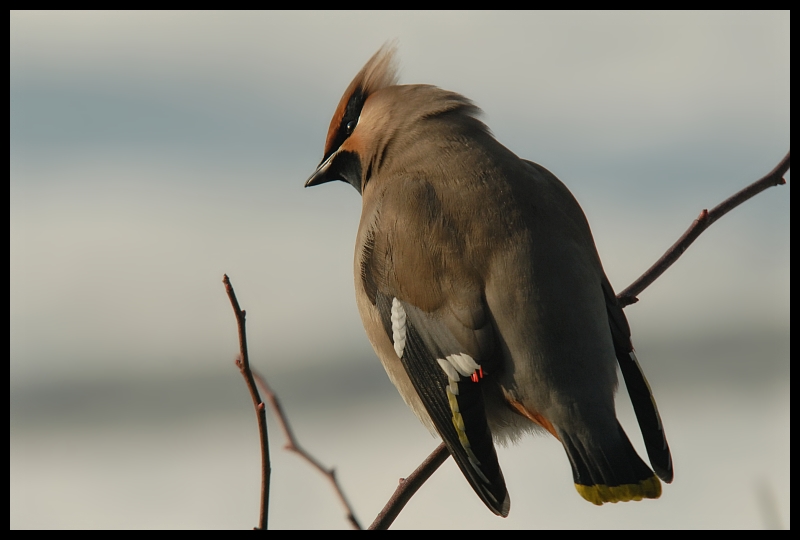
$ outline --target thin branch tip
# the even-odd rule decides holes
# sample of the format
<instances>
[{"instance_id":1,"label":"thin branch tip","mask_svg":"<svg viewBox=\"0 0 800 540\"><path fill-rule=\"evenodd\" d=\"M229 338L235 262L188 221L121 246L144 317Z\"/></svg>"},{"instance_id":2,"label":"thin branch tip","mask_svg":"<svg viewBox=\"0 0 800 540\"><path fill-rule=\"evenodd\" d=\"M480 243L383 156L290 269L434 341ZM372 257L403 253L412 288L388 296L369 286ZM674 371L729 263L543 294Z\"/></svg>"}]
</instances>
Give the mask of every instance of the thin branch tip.
<instances>
[{"instance_id":1,"label":"thin branch tip","mask_svg":"<svg viewBox=\"0 0 800 540\"><path fill-rule=\"evenodd\" d=\"M352 508L335 476L335 469L328 469L298 444L287 417L276 394L269 385L264 377L255 370L252 374L254 379L268 399L270 407L273 412L287 440L283 448L298 455L327 478L331 483L333 488L345 510L347 520L354 529L361 530L362 528Z\"/></svg>"},{"instance_id":2,"label":"thin branch tip","mask_svg":"<svg viewBox=\"0 0 800 540\"><path fill-rule=\"evenodd\" d=\"M789 169L790 163L789 152L772 171L729 197L710 210L704 208L680 238L665 252L663 256L635 281L620 293L617 297L623 307L632 303L629 299L636 297L664 273L688 248L704 231L723 216L746 201L770 187L785 184L783 176Z\"/></svg>"},{"instance_id":3,"label":"thin branch tip","mask_svg":"<svg viewBox=\"0 0 800 540\"><path fill-rule=\"evenodd\" d=\"M268 521L269 495L271 468L267 427L264 404L259 395L249 364L246 336L245 313L240 307L233 288L226 273L223 278L223 282L237 321L240 352L236 358L235 363L241 372L250 393L256 414L261 448L261 497L259 513L259 525L255 529L266 529Z\"/></svg>"},{"instance_id":4,"label":"thin branch tip","mask_svg":"<svg viewBox=\"0 0 800 540\"><path fill-rule=\"evenodd\" d=\"M618 296L618 301L621 307L623 308L636 303L639 301L639 298L635 296L625 295Z\"/></svg>"}]
</instances>

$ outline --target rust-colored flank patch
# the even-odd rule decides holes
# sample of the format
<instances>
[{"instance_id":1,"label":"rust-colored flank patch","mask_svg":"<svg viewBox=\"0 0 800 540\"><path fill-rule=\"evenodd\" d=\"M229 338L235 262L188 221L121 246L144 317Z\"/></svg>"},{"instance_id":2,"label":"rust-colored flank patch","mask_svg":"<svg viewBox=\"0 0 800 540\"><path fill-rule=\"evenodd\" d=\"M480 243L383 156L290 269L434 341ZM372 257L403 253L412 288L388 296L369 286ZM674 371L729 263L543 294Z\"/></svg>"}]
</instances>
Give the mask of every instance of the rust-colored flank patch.
<instances>
[{"instance_id":1,"label":"rust-colored flank patch","mask_svg":"<svg viewBox=\"0 0 800 540\"><path fill-rule=\"evenodd\" d=\"M528 411L521 402L511 399L507 401L517 413L527 418L538 425L542 427L552 434L557 440L560 440L553 425L547 419L537 412Z\"/></svg>"}]
</instances>

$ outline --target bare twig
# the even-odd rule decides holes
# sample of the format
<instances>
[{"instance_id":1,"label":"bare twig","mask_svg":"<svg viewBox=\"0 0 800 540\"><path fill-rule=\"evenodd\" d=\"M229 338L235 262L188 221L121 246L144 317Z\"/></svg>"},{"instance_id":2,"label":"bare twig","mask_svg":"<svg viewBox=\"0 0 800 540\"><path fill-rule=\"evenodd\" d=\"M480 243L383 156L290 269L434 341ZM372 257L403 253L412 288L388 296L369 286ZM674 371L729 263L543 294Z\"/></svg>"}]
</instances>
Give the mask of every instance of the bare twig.
<instances>
[{"instance_id":1,"label":"bare twig","mask_svg":"<svg viewBox=\"0 0 800 540\"><path fill-rule=\"evenodd\" d=\"M308 462L321 473L328 478L337 494L347 513L346 517L354 529L361 530L361 526L356 517L336 477L335 469L327 469L317 460L306 451L299 445L289 424L287 418L277 397L265 380L258 372L253 372L256 381L260 386L271 406L288 441L284 448L288 450L296 453Z\"/></svg>"},{"instance_id":2,"label":"bare twig","mask_svg":"<svg viewBox=\"0 0 800 540\"><path fill-rule=\"evenodd\" d=\"M224 275L223 282L235 314L237 322L240 347L240 354L236 362L246 382L251 395L256 412L261 445L262 469L261 503L258 529L266 530L267 525L271 468L269 456L269 450L265 406L259 395L250 367L246 339L245 320L246 312L241 309L228 276Z\"/></svg>"},{"instance_id":3,"label":"bare twig","mask_svg":"<svg viewBox=\"0 0 800 540\"><path fill-rule=\"evenodd\" d=\"M451 454L442 442L409 477L401 480L393 495L371 525L369 530L384 530L389 528L410 499L422 485L439 467Z\"/></svg>"},{"instance_id":4,"label":"bare twig","mask_svg":"<svg viewBox=\"0 0 800 540\"><path fill-rule=\"evenodd\" d=\"M728 212L759 193L771 187L786 184L783 176L788 170L790 166L790 153L787 153L781 162L769 173L719 204L710 211L703 209L699 216L673 246L669 248L665 254L639 278L617 296L622 307L638 302L637 296L667 270L686 250L703 231Z\"/></svg>"}]
</instances>

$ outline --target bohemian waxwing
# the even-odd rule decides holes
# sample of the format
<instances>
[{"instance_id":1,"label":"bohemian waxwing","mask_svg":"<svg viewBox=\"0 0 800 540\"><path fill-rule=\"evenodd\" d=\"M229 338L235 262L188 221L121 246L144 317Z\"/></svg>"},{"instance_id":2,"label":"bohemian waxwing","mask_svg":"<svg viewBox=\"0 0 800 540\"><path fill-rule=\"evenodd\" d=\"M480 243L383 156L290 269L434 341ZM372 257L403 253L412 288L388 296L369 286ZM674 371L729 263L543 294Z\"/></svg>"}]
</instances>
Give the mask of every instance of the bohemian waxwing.
<instances>
[{"instance_id":1,"label":"bohemian waxwing","mask_svg":"<svg viewBox=\"0 0 800 540\"><path fill-rule=\"evenodd\" d=\"M674 478L670 453L653 396L632 349L628 322L604 273L587 220L569 190L543 166L521 159L496 141L477 116L481 111L464 96L427 85L397 85L393 48L384 46L370 59L347 88L330 123L322 161L304 186L308 187L339 179L350 184L363 196L362 214L357 236L354 265L357 305L369 340L404 400L430 430L439 434L475 492L494 513L506 517L511 504L492 440L514 440L525 431L546 430L562 443L571 464L576 490L593 504L660 497L662 484ZM616 417L614 397L617 385L617 362L625 379L654 473L637 454Z\"/></svg>"}]
</instances>

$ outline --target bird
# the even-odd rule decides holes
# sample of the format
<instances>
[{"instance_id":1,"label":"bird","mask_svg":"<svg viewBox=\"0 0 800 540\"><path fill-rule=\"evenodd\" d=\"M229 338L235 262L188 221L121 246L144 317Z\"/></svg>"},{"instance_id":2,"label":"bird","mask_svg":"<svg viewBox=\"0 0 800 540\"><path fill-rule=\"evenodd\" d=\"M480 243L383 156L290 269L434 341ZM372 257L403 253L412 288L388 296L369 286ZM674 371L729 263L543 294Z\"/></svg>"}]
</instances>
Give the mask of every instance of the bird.
<instances>
[{"instance_id":1,"label":"bird","mask_svg":"<svg viewBox=\"0 0 800 540\"><path fill-rule=\"evenodd\" d=\"M385 44L371 57L347 87L330 122L321 161L304 187L343 180L362 195L362 211L356 239L354 270L356 303L368 338L389 377L409 407L430 431L440 436L472 489L492 512L506 518L511 503L494 444L517 441L524 433L547 432L563 445L571 467L575 489L593 504L660 498L663 482L673 480L672 458L653 395L632 347L630 326L604 272L587 219L570 190L543 166L520 158L497 141L480 118L481 111L468 97L430 85L398 85L396 44ZM615 415L618 364L623 375L652 468L640 458Z\"/></svg>"}]
</instances>

